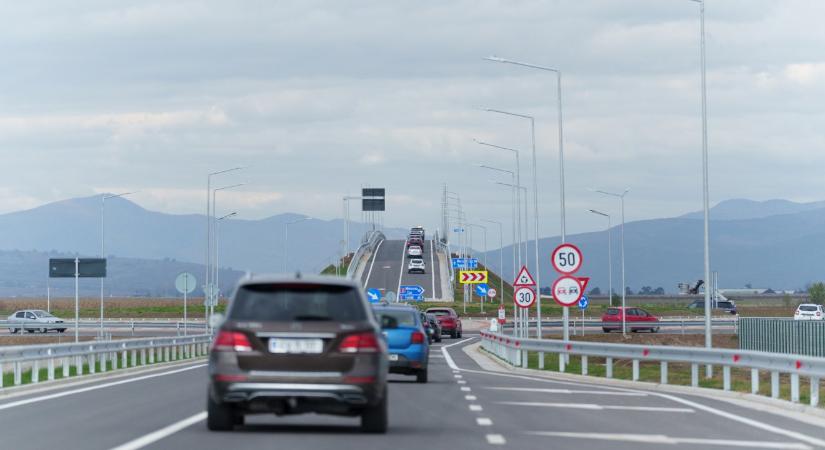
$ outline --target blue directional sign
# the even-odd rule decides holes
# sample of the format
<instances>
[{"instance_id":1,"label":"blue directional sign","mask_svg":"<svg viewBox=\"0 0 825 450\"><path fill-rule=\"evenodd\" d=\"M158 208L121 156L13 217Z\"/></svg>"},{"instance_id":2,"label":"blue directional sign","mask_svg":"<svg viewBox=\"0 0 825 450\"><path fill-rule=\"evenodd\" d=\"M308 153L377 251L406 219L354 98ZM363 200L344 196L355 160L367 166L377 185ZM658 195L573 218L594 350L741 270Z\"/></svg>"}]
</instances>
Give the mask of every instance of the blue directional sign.
<instances>
[{"instance_id":1,"label":"blue directional sign","mask_svg":"<svg viewBox=\"0 0 825 450\"><path fill-rule=\"evenodd\" d=\"M579 309L584 310L589 306L589 300L587 296L586 295L582 295L581 299L579 300L578 305Z\"/></svg>"},{"instance_id":2,"label":"blue directional sign","mask_svg":"<svg viewBox=\"0 0 825 450\"><path fill-rule=\"evenodd\" d=\"M453 229L453 232L457 233L464 232L464 228L463 228L458 227Z\"/></svg>"},{"instance_id":3,"label":"blue directional sign","mask_svg":"<svg viewBox=\"0 0 825 450\"><path fill-rule=\"evenodd\" d=\"M366 291L367 295L367 296L370 303L376 303L380 302L381 298L381 293L379 289L372 288Z\"/></svg>"},{"instance_id":4,"label":"blue directional sign","mask_svg":"<svg viewBox=\"0 0 825 450\"><path fill-rule=\"evenodd\" d=\"M478 269L478 258L452 258L452 265L453 269Z\"/></svg>"},{"instance_id":5,"label":"blue directional sign","mask_svg":"<svg viewBox=\"0 0 825 450\"><path fill-rule=\"evenodd\" d=\"M475 292L477 296L483 297L487 295L488 289L488 285L484 283L480 283L482 284L476 284L475 287Z\"/></svg>"},{"instance_id":6,"label":"blue directional sign","mask_svg":"<svg viewBox=\"0 0 825 450\"><path fill-rule=\"evenodd\" d=\"M416 301L424 301L424 288L420 286L416 285L402 285L399 290L398 297L399 300Z\"/></svg>"}]
</instances>

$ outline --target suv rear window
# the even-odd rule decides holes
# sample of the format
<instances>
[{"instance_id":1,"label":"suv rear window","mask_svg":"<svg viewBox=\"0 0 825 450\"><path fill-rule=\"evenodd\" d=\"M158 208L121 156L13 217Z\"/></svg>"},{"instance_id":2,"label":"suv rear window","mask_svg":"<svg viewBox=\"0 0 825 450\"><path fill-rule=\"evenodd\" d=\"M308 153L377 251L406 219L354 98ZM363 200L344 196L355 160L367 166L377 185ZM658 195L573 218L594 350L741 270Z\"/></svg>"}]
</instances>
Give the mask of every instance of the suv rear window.
<instances>
[{"instance_id":1,"label":"suv rear window","mask_svg":"<svg viewBox=\"0 0 825 450\"><path fill-rule=\"evenodd\" d=\"M375 310L375 313L381 323L382 317L390 317L394 318L397 322L398 326L412 327L416 326L415 311L384 310Z\"/></svg>"},{"instance_id":2,"label":"suv rear window","mask_svg":"<svg viewBox=\"0 0 825 450\"><path fill-rule=\"evenodd\" d=\"M243 285L237 293L227 316L232 320L274 321L279 322L308 321L361 321L367 318L364 306L355 289L345 286L301 284L288 285L280 284Z\"/></svg>"},{"instance_id":3,"label":"suv rear window","mask_svg":"<svg viewBox=\"0 0 825 450\"><path fill-rule=\"evenodd\" d=\"M619 310L616 308L608 308L606 314L609 315L617 315L619 314Z\"/></svg>"},{"instance_id":4,"label":"suv rear window","mask_svg":"<svg viewBox=\"0 0 825 450\"><path fill-rule=\"evenodd\" d=\"M799 308L800 311L804 311L809 312L816 311L818 310L817 306L813 305L800 305Z\"/></svg>"}]
</instances>

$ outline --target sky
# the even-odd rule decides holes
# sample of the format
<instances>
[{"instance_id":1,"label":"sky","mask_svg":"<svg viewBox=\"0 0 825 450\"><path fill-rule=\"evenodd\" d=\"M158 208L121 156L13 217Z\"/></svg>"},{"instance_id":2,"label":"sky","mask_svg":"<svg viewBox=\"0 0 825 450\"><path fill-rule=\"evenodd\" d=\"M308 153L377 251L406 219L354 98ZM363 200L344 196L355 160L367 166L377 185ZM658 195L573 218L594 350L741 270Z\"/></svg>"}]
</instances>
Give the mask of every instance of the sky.
<instances>
[{"instance_id":1,"label":"sky","mask_svg":"<svg viewBox=\"0 0 825 450\"><path fill-rule=\"evenodd\" d=\"M484 111L489 107L535 116L540 230L544 237L560 232L556 74L483 60L490 54L562 70L567 219L568 234L602 228L604 219L586 212L593 207L618 216L618 202L590 189L630 190L626 204L627 221L672 216L701 209L701 144L698 4L687 0L621 0L197 1L69 1L0 2L0 151L6 169L0 183L0 214L53 201L108 192L140 191L129 198L148 209L180 214L204 211L207 173L241 165L245 169L213 178L213 187L244 182L245 186L219 193L219 211L234 211L252 220L290 211L326 219L340 217L343 195L357 195L362 185L387 188L386 226L439 225L442 184L460 195L469 219L510 221L510 192L493 181L509 181L509 177L477 167L481 164L513 170L514 154L477 145L474 139L520 150L521 184L533 190L529 121ZM825 3L818 0L708 0L706 5L710 195L712 204L729 198L823 200L825 65Z\"/></svg>"}]
</instances>

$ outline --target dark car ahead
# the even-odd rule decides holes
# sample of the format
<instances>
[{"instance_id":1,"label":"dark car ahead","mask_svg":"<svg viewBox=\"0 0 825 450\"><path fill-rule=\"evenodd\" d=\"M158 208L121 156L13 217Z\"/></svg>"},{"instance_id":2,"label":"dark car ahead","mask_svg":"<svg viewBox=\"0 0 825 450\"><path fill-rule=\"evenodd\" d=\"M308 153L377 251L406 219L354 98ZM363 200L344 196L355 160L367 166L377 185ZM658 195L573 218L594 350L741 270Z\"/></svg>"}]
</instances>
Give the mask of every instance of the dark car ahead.
<instances>
[{"instance_id":1,"label":"dark car ahead","mask_svg":"<svg viewBox=\"0 0 825 450\"><path fill-rule=\"evenodd\" d=\"M733 315L737 315L737 311L735 303L731 301L716 301L716 306L712 309L720 310L728 313ZM704 311L704 300L697 300L688 305L688 309L696 309Z\"/></svg>"},{"instance_id":2,"label":"dark car ahead","mask_svg":"<svg viewBox=\"0 0 825 450\"><path fill-rule=\"evenodd\" d=\"M387 347L380 328L361 288L350 280L334 277L273 277L247 279L240 282L228 308L226 319L217 331L209 361L208 417L207 425L210 430L229 430L244 423L244 416L250 414L273 413L277 415L316 413L361 417L361 431L383 433L387 427Z\"/></svg>"},{"instance_id":3,"label":"dark car ahead","mask_svg":"<svg viewBox=\"0 0 825 450\"><path fill-rule=\"evenodd\" d=\"M435 315L431 314L422 313L423 317L422 318L424 325L431 337L431 341L440 342L442 341L442 331L441 326Z\"/></svg>"},{"instance_id":4,"label":"dark car ahead","mask_svg":"<svg viewBox=\"0 0 825 450\"><path fill-rule=\"evenodd\" d=\"M455 310L451 308L429 308L424 312L435 316L441 326L442 332L450 335L453 339L462 337L462 325L461 320Z\"/></svg>"}]
</instances>

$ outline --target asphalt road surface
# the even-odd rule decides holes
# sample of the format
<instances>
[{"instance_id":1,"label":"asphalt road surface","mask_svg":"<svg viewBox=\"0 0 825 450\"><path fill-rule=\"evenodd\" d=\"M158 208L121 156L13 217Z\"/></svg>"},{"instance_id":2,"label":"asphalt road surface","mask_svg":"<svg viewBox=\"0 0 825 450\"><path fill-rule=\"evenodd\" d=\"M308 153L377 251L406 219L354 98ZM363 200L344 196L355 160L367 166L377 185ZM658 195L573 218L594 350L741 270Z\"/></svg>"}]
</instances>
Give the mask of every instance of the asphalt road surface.
<instances>
[{"instance_id":1,"label":"asphalt road surface","mask_svg":"<svg viewBox=\"0 0 825 450\"><path fill-rule=\"evenodd\" d=\"M426 267L426 274L408 274L407 267L409 259L406 254L406 240L384 240L368 261L362 277L362 281L366 289L375 288L381 290L382 294L394 291L397 295L401 286L421 286L424 290L424 298L442 298L442 291L440 271L440 261L436 254L436 248L431 239L425 242L423 257Z\"/></svg>"},{"instance_id":2,"label":"asphalt road surface","mask_svg":"<svg viewBox=\"0 0 825 450\"><path fill-rule=\"evenodd\" d=\"M268 448L307 449L474 449L504 446L514 449L623 449L656 448L695 449L758 448L800 449L825 447L825 429L781 416L703 397L615 387L486 370L466 354L461 347L477 342L475 337L457 341L447 339L432 352L429 384L416 384L410 377L392 376L390 386L390 429L386 435L360 434L357 419L310 415L281 418L268 415L250 417L246 426L229 433L208 432L205 426L206 371L203 363L197 363L0 400L0 434L3 448L22 450L54 448L111 449L255 449Z\"/></svg>"}]
</instances>

